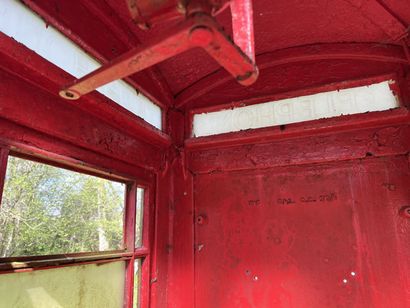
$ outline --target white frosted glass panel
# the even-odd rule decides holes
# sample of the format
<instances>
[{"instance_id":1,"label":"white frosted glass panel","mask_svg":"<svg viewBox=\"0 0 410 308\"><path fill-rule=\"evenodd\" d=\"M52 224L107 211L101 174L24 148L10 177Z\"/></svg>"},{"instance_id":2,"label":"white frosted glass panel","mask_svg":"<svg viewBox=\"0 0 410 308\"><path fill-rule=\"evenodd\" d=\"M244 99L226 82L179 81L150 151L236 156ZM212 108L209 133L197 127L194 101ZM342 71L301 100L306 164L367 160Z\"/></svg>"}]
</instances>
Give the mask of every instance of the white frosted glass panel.
<instances>
[{"instance_id":1,"label":"white frosted glass panel","mask_svg":"<svg viewBox=\"0 0 410 308\"><path fill-rule=\"evenodd\" d=\"M193 122L193 136L198 137L258 128L294 123L338 116L376 111L381 111L399 107L399 102L388 85L394 81L385 81L375 84L336 91L326 92L305 96L264 103L207 113L195 114Z\"/></svg>"},{"instance_id":2,"label":"white frosted glass panel","mask_svg":"<svg viewBox=\"0 0 410 308\"><path fill-rule=\"evenodd\" d=\"M113 308L123 307L125 272L125 261L108 263L96 265L97 264L64 267L60 268L17 273L5 274L0 275L0 307L61 308L94 308L98 307Z\"/></svg>"},{"instance_id":3,"label":"white frosted glass panel","mask_svg":"<svg viewBox=\"0 0 410 308\"><path fill-rule=\"evenodd\" d=\"M54 28L48 25L37 15L31 11L18 1L14 0L0 0L0 31L26 46L44 58L77 78L81 77L101 66L98 62L86 53L78 46ZM142 95L137 93L135 89L122 80L118 80L108 84L98 89L98 91L126 109L142 118L146 121L161 130L162 120L160 107L155 104Z\"/></svg>"}]
</instances>

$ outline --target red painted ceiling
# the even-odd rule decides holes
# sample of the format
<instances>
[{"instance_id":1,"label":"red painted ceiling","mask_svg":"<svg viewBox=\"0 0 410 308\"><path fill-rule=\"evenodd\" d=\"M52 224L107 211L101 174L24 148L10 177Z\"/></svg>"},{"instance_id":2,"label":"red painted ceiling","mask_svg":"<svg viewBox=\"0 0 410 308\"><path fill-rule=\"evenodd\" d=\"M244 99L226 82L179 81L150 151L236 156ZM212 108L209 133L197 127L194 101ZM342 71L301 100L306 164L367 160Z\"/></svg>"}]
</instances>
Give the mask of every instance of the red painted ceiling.
<instances>
[{"instance_id":1,"label":"red painted ceiling","mask_svg":"<svg viewBox=\"0 0 410 308\"><path fill-rule=\"evenodd\" d=\"M402 45L406 42L405 34L410 22L410 5L408 0L261 0L254 0L254 15L256 59L258 65L262 64L259 80L248 89L242 89L230 81L217 63L201 50L191 50L166 61L133 77L142 83L154 80L156 87L151 87L152 95L162 98L168 95L179 106L189 103L190 106L225 103L231 98L237 100L256 94L291 90L283 84L283 79L278 88L274 87L281 79L280 74L295 83L298 79L281 64L270 66L269 62L275 61L275 53L282 52L281 57L286 57L287 49L291 55L298 50L303 57L304 49L295 47L310 46L317 48L319 56L324 46L342 46L339 48L356 48L357 43L363 43L362 50L372 53L375 48L385 47L399 57L406 58ZM53 0L26 0L25 2L51 23L58 25L84 46L88 52L101 59L110 60L139 44L146 42L171 26L171 22L157 25L146 31L141 30L131 19L124 0L83 0L75 1ZM355 70L356 63L348 57L342 61L332 60L332 65L337 67L335 75L323 82L336 81L343 67L352 66L346 70ZM217 16L218 21L231 33L230 9ZM305 65L302 60L299 64L301 79L306 80L312 63ZM393 71L381 60L367 75L371 75L374 71L389 72ZM209 87L199 98L194 98L194 102L189 102L185 97L191 98L192 92ZM316 65L318 72L328 66L322 63ZM317 62L329 61L325 56L322 60L318 55ZM224 93L219 101L216 90ZM220 79L228 80L226 84L221 82L214 88ZM404 62L387 65L405 66ZM365 66L362 62L359 66L366 70ZM195 99L202 101L196 105ZM325 74L333 75L331 70ZM228 86L233 90L226 90Z\"/></svg>"}]
</instances>

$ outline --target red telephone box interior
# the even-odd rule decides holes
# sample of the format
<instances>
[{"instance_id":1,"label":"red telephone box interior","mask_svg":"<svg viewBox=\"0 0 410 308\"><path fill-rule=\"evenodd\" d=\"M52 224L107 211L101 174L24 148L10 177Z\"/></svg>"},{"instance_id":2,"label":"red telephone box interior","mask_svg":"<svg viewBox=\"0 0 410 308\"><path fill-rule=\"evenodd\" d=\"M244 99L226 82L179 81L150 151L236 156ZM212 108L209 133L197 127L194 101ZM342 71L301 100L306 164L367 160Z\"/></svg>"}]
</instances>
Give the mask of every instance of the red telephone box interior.
<instances>
[{"instance_id":1,"label":"red telephone box interior","mask_svg":"<svg viewBox=\"0 0 410 308\"><path fill-rule=\"evenodd\" d=\"M240 85L215 61L199 48L191 49L130 76L127 81L162 109L162 129L157 129L95 91L75 101L65 100L58 95L61 88L72 81L73 77L4 33L0 33L0 138L3 158L10 152L62 164L119 175L126 174L143 180L151 188L148 209L147 254L140 293L142 307L410 307L410 159L410 120L408 109L410 102L410 59L408 29L410 22L410 5L408 0L280 0L276 1L258 0L253 2L255 61L260 73L257 81L249 86ZM192 134L192 122L195 114L374 84L386 80L395 80L389 87L401 104L397 109L351 115L196 137ZM175 25L175 20L160 22L146 31L131 20L125 0L88 1L24 0L26 6L100 62L105 64ZM231 10L225 9L215 17L228 34L232 34Z\"/></svg>"}]
</instances>

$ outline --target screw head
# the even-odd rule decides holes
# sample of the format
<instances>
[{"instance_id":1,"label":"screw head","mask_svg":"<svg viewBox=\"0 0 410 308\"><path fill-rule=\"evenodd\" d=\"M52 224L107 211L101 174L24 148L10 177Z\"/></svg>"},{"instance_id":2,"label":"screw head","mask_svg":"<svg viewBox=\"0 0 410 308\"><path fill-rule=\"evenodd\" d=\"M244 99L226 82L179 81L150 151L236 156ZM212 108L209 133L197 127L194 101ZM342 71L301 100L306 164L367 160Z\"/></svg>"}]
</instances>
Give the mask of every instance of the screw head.
<instances>
[{"instance_id":1,"label":"screw head","mask_svg":"<svg viewBox=\"0 0 410 308\"><path fill-rule=\"evenodd\" d=\"M206 223L206 217L205 217L201 215L200 215L196 217L196 222L198 225L202 225Z\"/></svg>"}]
</instances>

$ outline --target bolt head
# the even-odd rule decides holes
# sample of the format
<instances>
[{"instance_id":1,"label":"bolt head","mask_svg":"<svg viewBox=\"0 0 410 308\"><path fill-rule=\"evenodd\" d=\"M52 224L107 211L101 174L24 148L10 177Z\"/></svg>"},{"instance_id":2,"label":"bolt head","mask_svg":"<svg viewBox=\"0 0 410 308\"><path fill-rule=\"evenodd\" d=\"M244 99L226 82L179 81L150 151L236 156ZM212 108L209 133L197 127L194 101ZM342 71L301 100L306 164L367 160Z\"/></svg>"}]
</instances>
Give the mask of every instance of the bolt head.
<instances>
[{"instance_id":1,"label":"bolt head","mask_svg":"<svg viewBox=\"0 0 410 308\"><path fill-rule=\"evenodd\" d=\"M59 93L60 96L65 99L72 100L76 100L80 98L80 95L78 93L71 90L61 90Z\"/></svg>"}]
</instances>

